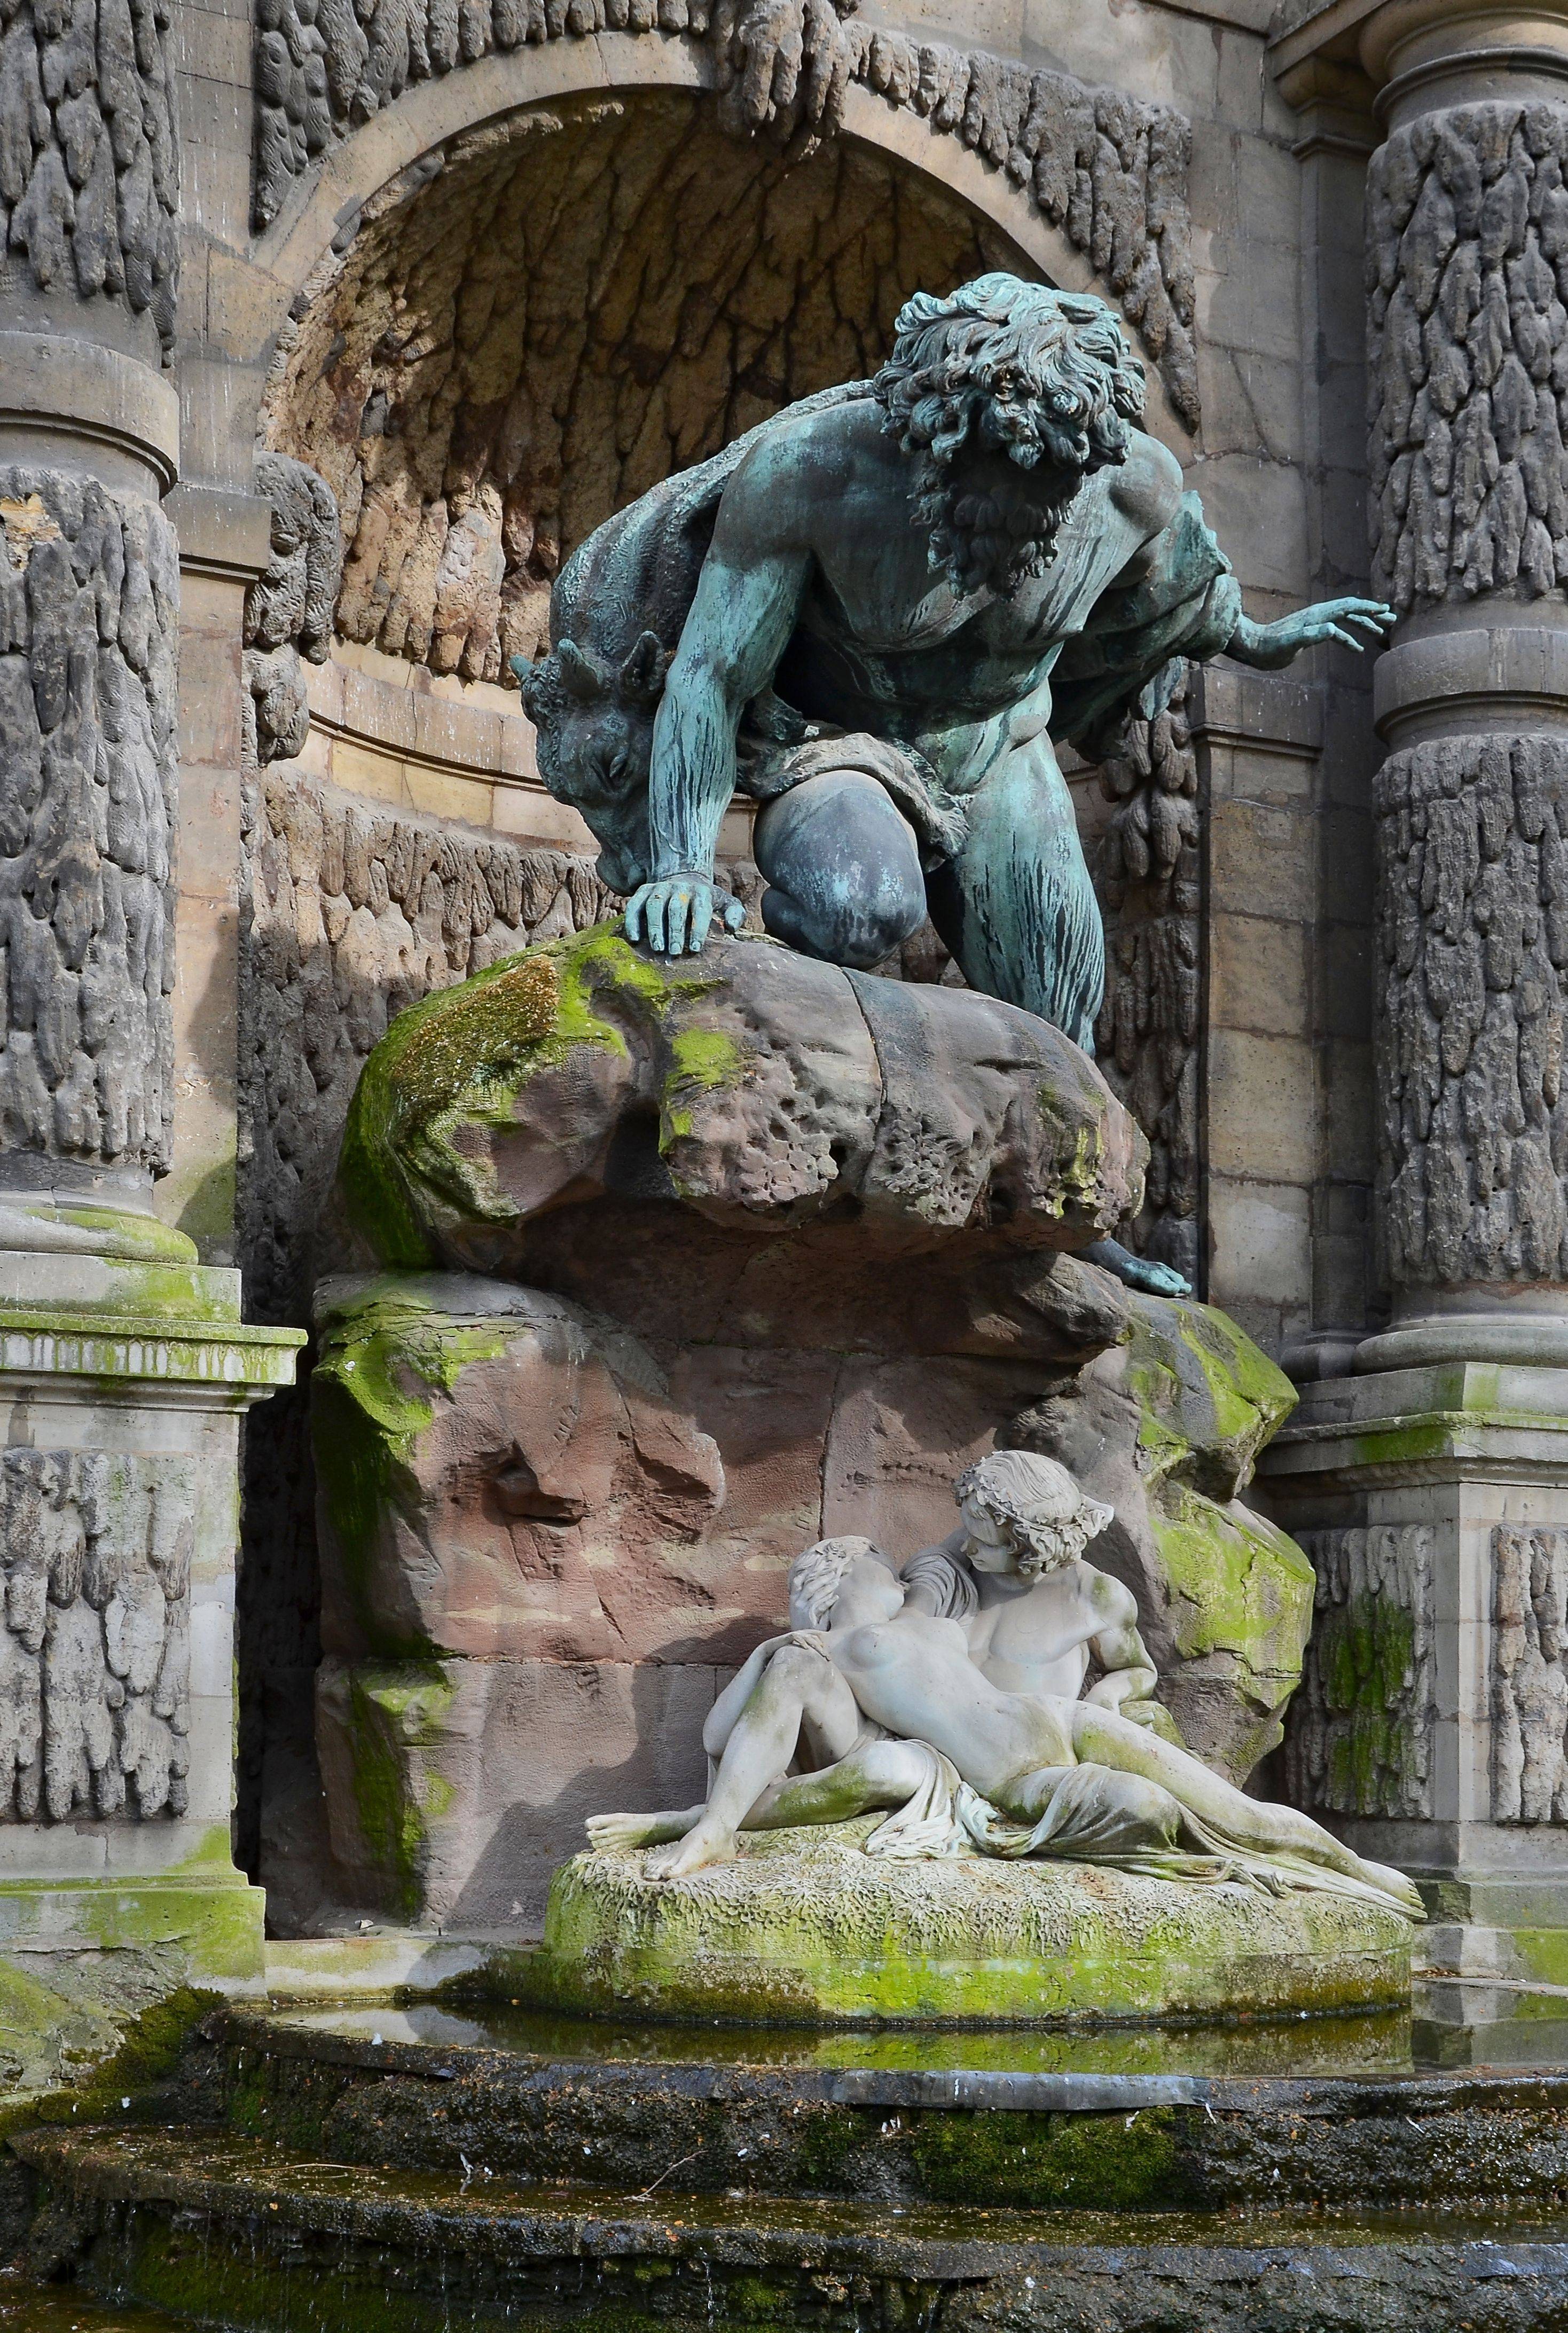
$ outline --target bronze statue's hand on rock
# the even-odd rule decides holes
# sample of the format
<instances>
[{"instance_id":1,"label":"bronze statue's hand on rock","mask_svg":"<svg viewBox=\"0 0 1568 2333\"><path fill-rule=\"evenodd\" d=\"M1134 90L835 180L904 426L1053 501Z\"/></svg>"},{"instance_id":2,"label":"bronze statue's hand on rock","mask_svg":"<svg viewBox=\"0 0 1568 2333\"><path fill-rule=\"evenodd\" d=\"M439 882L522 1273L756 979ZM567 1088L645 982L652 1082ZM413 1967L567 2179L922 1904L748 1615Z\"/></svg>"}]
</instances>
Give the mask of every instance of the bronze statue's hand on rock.
<instances>
[{"instance_id":1,"label":"bronze statue's hand on rock","mask_svg":"<svg viewBox=\"0 0 1568 2333\"><path fill-rule=\"evenodd\" d=\"M713 878L688 870L640 885L627 904L623 919L626 936L634 943L644 940L656 955L699 954L716 920L728 932L739 931L745 921L745 907Z\"/></svg>"},{"instance_id":2,"label":"bronze statue's hand on rock","mask_svg":"<svg viewBox=\"0 0 1568 2333\"><path fill-rule=\"evenodd\" d=\"M1381 646L1381 637L1397 620L1396 611L1384 603L1352 597L1316 604L1268 625L1256 625L1243 615L1224 653L1255 668L1269 670L1284 668L1303 649L1332 638L1360 652L1370 641ZM1366 639L1358 636L1357 627L1366 631Z\"/></svg>"}]
</instances>

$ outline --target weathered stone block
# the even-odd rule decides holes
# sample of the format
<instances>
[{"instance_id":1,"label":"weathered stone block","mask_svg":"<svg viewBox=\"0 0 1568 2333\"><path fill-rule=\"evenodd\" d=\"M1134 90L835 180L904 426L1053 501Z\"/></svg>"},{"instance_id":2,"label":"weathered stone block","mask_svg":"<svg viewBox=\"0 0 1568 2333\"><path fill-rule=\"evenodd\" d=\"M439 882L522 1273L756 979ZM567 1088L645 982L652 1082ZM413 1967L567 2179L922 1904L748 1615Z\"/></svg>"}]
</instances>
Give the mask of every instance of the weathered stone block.
<instances>
[{"instance_id":1,"label":"weathered stone block","mask_svg":"<svg viewBox=\"0 0 1568 2333\"><path fill-rule=\"evenodd\" d=\"M690 971L644 955L605 926L508 960L402 1014L365 1069L346 1126L338 1179L351 1224L379 1263L405 1268L538 1269L538 1223L548 1212L600 1198L678 1205L720 1230L766 1234L856 1215L863 1253L919 1254L967 1234L976 1255L1084 1245L1136 1209L1147 1145L1085 1056L1047 1022L972 991L907 986L847 973L755 937L714 939Z\"/></svg>"},{"instance_id":2,"label":"weathered stone block","mask_svg":"<svg viewBox=\"0 0 1568 2333\"><path fill-rule=\"evenodd\" d=\"M1258 1453L1295 1403L1293 1386L1224 1313L1197 1304L1133 1297L1129 1339L1094 1359L1062 1389L1019 1416L1006 1433L1010 1443L1058 1458L1094 1496L1111 1503L1115 1519L1095 1543L1095 1561L1124 1580L1138 1598L1140 1628L1161 1675L1160 1697L1172 1713L1189 1748L1238 1782L1281 1741L1283 1712L1298 1680L1313 1612L1313 1572L1296 1542L1239 1499Z\"/></svg>"},{"instance_id":3,"label":"weathered stone block","mask_svg":"<svg viewBox=\"0 0 1568 2333\"><path fill-rule=\"evenodd\" d=\"M407 1922L469 1930L500 1925L535 1933L543 1916L550 1871L580 1847L586 1817L614 1799L642 1796L680 1805L699 1800L707 1780L700 1743L702 1722L727 1673L711 1666L599 1661L430 1659L421 1662L355 1664L333 1658L323 1664L317 1679L316 1736L328 1800L333 1854L356 1901L382 1906Z\"/></svg>"}]
</instances>

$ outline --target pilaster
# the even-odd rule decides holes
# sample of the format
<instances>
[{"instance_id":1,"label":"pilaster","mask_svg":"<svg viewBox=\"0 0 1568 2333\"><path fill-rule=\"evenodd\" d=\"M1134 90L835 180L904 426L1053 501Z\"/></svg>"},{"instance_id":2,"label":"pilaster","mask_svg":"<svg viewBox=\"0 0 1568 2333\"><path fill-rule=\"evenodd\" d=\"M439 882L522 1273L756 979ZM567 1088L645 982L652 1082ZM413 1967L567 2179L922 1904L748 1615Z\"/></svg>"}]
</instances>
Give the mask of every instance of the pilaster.
<instances>
[{"instance_id":1,"label":"pilaster","mask_svg":"<svg viewBox=\"0 0 1568 2333\"><path fill-rule=\"evenodd\" d=\"M233 1865L229 1838L238 1421L247 1405L292 1378L296 1334L243 1325L237 1273L199 1260L193 1194L160 1206L158 1193L190 1185L188 1111L212 1080L186 1001L199 989L209 999L236 920L211 917L204 816L179 817L181 546L164 502L179 473L178 402L171 370L178 310L179 160L167 13L153 0L101 0L83 14L20 0L5 36L8 85L27 99L25 130L0 159L0 206L13 258L0 291L0 2003L30 2067L60 2003L89 1994L109 2020L182 1979L235 1988L260 1981L261 1898ZM196 734L197 777L233 783L238 744ZM232 592L234 729L239 723L237 581Z\"/></svg>"},{"instance_id":2,"label":"pilaster","mask_svg":"<svg viewBox=\"0 0 1568 2333\"><path fill-rule=\"evenodd\" d=\"M1364 103L1384 135L1368 167L1366 270L1371 581L1400 619L1375 675L1372 716L1386 755L1371 788L1375 895L1372 968L1379 1262L1392 1309L1388 1325L1336 1352L1264 1464L1272 1503L1319 1567L1318 1620L1290 1746L1295 1791L1359 1846L1429 1880L1434 1911L1513 1936L1496 1949L1553 1975L1568 1943L1568 1794L1557 1783L1568 1733L1568 1678L1558 1582L1568 1533L1568 1104L1562 1076L1568 905L1568 6L1548 0L1501 13L1457 0L1335 0L1288 12L1273 53L1284 93L1303 105L1331 82L1342 104ZM1475 1962L1475 1942L1438 1944Z\"/></svg>"}]
</instances>

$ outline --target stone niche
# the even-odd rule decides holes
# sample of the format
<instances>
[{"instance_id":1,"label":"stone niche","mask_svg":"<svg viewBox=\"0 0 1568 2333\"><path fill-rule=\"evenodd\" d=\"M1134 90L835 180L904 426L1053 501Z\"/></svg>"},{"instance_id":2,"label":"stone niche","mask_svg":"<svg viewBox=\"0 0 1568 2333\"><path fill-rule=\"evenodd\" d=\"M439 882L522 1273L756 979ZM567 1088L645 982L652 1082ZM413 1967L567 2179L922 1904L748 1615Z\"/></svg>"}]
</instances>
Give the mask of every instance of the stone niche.
<instances>
[{"instance_id":1,"label":"stone niche","mask_svg":"<svg viewBox=\"0 0 1568 2333\"><path fill-rule=\"evenodd\" d=\"M843 973L752 936L714 941L691 968L657 965L604 926L517 955L401 1014L368 1061L347 1118L331 1234L343 1269L320 1284L313 1404L324 1602L315 1725L342 1889L412 1922L459 1927L536 1922L552 1867L581 1847L582 1818L612 1806L689 1803L704 1792L700 1723L723 1677L783 1617L787 1566L817 1536L861 1532L902 1556L953 1529L952 1477L1000 1440L1060 1455L1117 1512L1097 1551L1134 1587L1173 1717L1190 1744L1239 1779L1279 1740L1279 1714L1299 1675L1313 1579L1301 1551L1236 1495L1292 1391L1222 1314L1135 1296L1074 1254L1135 1208L1148 1146L1090 1061L1046 1023L970 992Z\"/></svg>"},{"instance_id":2,"label":"stone niche","mask_svg":"<svg viewBox=\"0 0 1568 2333\"><path fill-rule=\"evenodd\" d=\"M383 704L377 740L399 750L431 676L495 713L510 654L538 649L559 561L613 509L797 397L877 368L902 299L998 266L1034 272L1016 245L933 176L844 137L786 165L775 145L727 133L713 98L668 90L534 108L460 137L371 197L284 348L266 397L260 484L274 501L274 566L247 603L249 755L267 767L249 791L241 1049L247 1128L239 1175L242 1255L257 1318L303 1324L313 1277L333 1262L315 1235L354 1077L394 1013L510 950L593 924L613 909L589 861L530 840L535 796L509 794L505 835L338 791L310 759L307 666L334 654L351 662L358 705ZM1110 773L1113 962L1100 1042L1109 1080L1155 1139L1135 1243L1193 1265L1196 1220L1196 845L1186 830L1198 776L1179 705ZM241 1838L285 1927L310 1927L333 1896L362 1894L358 1848L331 1871L317 1843L318 1786L308 1717L318 1654L361 1658L365 1640L341 1637L330 1577L321 1634L304 1391L258 1416L247 1435L246 1562L241 1576ZM963 1448L975 1403L963 1366L888 1413L933 1525L946 1531L941 1454ZM1119 249L1145 213L1091 137L1097 160L1063 233L1116 216ZM736 1607L772 1622L793 1520L763 1558L769 1591ZM736 1419L809 1402L794 1378L754 1399L726 1394ZM982 1438L1043 1390L1038 1371L985 1408ZM845 1383L835 1434L872 1433L871 1397ZM725 1530L742 1533L738 1461L728 1447ZM1150 955L1176 949L1176 979L1151 980ZM1185 819L1153 821L1171 851L1150 853L1150 804ZM1186 201L1174 181L1162 197L1174 235ZM578 1844L575 1806L557 1824L562 1853ZM937 949L908 976L935 980L945 959Z\"/></svg>"},{"instance_id":3,"label":"stone niche","mask_svg":"<svg viewBox=\"0 0 1568 2333\"><path fill-rule=\"evenodd\" d=\"M663 91L538 109L461 140L440 172L366 222L332 286L312 305L272 397L271 444L316 471L338 502L345 555L336 621L340 637L444 673L513 686L507 658L535 654L547 636L549 588L562 559L611 513L797 398L873 370L885 354L898 307L915 287L945 290L987 268L1027 266L1015 245L938 184L869 149L841 142L791 168L771 146L726 135L707 100Z\"/></svg>"}]
</instances>

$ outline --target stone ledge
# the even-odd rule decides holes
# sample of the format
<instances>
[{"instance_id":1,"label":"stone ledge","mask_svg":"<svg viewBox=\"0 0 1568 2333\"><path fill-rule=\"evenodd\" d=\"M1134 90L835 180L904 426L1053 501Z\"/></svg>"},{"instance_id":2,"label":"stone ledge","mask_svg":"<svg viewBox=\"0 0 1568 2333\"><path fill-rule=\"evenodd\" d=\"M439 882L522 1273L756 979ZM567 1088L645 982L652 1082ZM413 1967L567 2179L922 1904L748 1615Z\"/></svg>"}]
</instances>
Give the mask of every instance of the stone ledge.
<instances>
[{"instance_id":1,"label":"stone ledge","mask_svg":"<svg viewBox=\"0 0 1568 2333\"><path fill-rule=\"evenodd\" d=\"M0 1375L82 1376L118 1380L137 1379L271 1390L294 1382L294 1353L308 1340L303 1330L182 1321L177 1329L166 1330L148 1319L54 1312L6 1312L0 1316Z\"/></svg>"}]
</instances>

